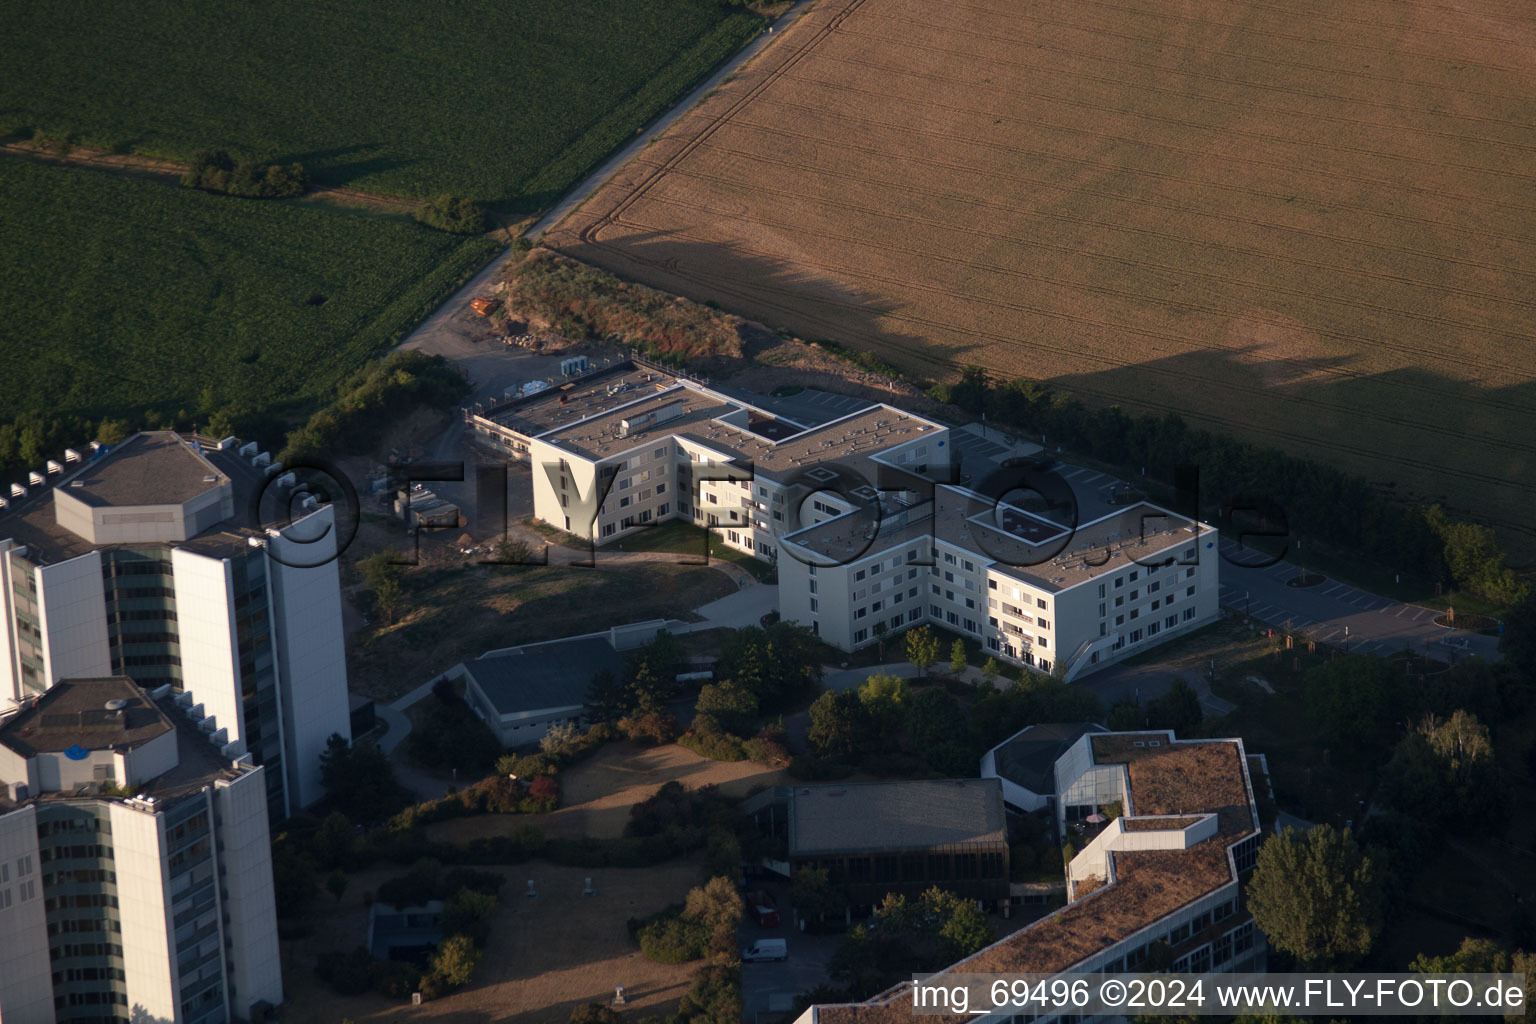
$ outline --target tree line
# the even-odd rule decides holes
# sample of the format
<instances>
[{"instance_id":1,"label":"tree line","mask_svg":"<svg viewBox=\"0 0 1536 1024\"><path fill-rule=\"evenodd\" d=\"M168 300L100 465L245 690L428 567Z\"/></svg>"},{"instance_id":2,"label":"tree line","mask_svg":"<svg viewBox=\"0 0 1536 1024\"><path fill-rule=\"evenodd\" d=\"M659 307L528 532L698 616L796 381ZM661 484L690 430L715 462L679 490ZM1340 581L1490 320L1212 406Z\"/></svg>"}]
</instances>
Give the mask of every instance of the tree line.
<instances>
[{"instance_id":1,"label":"tree line","mask_svg":"<svg viewBox=\"0 0 1536 1024\"><path fill-rule=\"evenodd\" d=\"M1505 566L1505 557L1491 528L1453 520L1439 506L1418 507L1381 492L1368 481L1314 461L1187 425L1177 413L1130 415L1117 405L1092 408L1070 393L1048 383L1020 378L994 385L980 367L965 367L958 382L931 388L930 396L996 423L1070 448L1107 463L1141 466L1150 477L1171 482L1179 465L1198 466L1202 493L1215 496L1222 502L1272 504L1282 510L1292 534L1318 540L1340 551L1351 552L1394 572L1408 566L1432 579L1450 578L1457 587L1499 604L1513 604L1530 589Z\"/></svg>"}]
</instances>

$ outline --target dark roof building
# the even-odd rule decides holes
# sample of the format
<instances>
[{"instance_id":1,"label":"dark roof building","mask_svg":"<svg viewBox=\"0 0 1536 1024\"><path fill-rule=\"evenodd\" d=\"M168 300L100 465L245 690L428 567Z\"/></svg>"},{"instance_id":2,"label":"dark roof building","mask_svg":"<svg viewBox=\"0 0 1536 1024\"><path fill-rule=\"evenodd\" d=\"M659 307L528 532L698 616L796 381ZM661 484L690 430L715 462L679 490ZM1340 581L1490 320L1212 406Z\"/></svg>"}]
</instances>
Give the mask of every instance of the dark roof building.
<instances>
[{"instance_id":1,"label":"dark roof building","mask_svg":"<svg viewBox=\"0 0 1536 1024\"><path fill-rule=\"evenodd\" d=\"M889 892L915 897L935 885L969 899L1000 905L1009 899L1009 854L1001 786L997 779L919 780L782 787L765 790L743 803L742 809L764 832L787 836L788 873L803 867L826 869L830 882L843 888L852 908L878 906Z\"/></svg>"},{"instance_id":2,"label":"dark roof building","mask_svg":"<svg viewBox=\"0 0 1536 1024\"><path fill-rule=\"evenodd\" d=\"M1051 802L1056 789L1055 770L1056 762L1083 734L1107 731L1096 723L1046 723L1027 727L983 755L981 763L981 777L1001 779L1004 802L1023 813L1041 810Z\"/></svg>"},{"instance_id":3,"label":"dark roof building","mask_svg":"<svg viewBox=\"0 0 1536 1024\"><path fill-rule=\"evenodd\" d=\"M611 632L532 644L490 652L451 670L447 675L464 679L467 699L506 746L519 746L537 742L552 724L580 719L593 677L605 670L622 680L625 662Z\"/></svg>"},{"instance_id":4,"label":"dark roof building","mask_svg":"<svg viewBox=\"0 0 1536 1024\"><path fill-rule=\"evenodd\" d=\"M995 779L965 779L851 783L796 787L793 791L789 820L789 850L791 859L842 853L914 850L973 844L1007 844L1000 784Z\"/></svg>"}]
</instances>

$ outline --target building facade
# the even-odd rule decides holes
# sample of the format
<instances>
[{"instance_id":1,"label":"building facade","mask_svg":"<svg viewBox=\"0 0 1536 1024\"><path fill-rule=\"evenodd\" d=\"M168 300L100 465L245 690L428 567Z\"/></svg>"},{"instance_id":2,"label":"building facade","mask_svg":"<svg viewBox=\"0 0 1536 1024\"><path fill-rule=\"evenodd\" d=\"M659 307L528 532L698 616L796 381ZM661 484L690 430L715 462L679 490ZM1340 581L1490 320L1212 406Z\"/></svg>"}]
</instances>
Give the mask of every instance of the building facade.
<instances>
[{"instance_id":1,"label":"building facade","mask_svg":"<svg viewBox=\"0 0 1536 1024\"><path fill-rule=\"evenodd\" d=\"M928 501L914 501L899 491L886 495L879 515L852 512L782 537L779 577L781 616L808 625L833 646L850 651L926 621L975 639L1001 661L1072 680L1215 620L1220 614L1216 529L1144 501L1074 529L967 489L940 484Z\"/></svg>"},{"instance_id":2,"label":"building facade","mask_svg":"<svg viewBox=\"0 0 1536 1024\"><path fill-rule=\"evenodd\" d=\"M61 679L121 674L150 689L167 685L187 695L232 759L248 754L264 767L273 815L283 816L320 798L319 755L332 732L350 738L338 567L334 559L337 523L332 506L316 506L280 528L262 529L246 521L251 498L281 476L267 454L231 438L212 443L164 431L139 433L116 446L59 466L41 485L14 488L0 509L0 711L43 693Z\"/></svg>"},{"instance_id":3,"label":"building facade","mask_svg":"<svg viewBox=\"0 0 1536 1024\"><path fill-rule=\"evenodd\" d=\"M1011 503L1009 492L989 497L959 484L963 470L948 426L883 404L858 404L827 419L807 423L656 367L627 363L468 416L479 435L530 464L535 517L600 546L664 521L680 519L707 528L725 545L777 566L782 617L805 625L835 647L850 651L927 621L974 638L1002 661L1074 679L1212 621L1220 615L1216 530L1144 502L1074 528Z\"/></svg>"},{"instance_id":4,"label":"building facade","mask_svg":"<svg viewBox=\"0 0 1536 1024\"><path fill-rule=\"evenodd\" d=\"M1146 973L1265 972L1268 946L1244 906L1240 891L1253 869L1262 832L1249 770L1251 762L1240 739L1179 740L1167 732L1084 733L1055 764L1056 811L1062 826L1117 803L1123 812L1086 840L1066 866L1069 905L931 976L930 983L943 984L945 975L1048 975ZM911 984L904 984L863 1003L812 1006L796 1024L888 1024L912 1018ZM1011 1010L969 1014L938 1014L937 1021L1017 1021ZM1046 1013L1024 1018L1044 1023L1096 1019L1079 1015Z\"/></svg>"},{"instance_id":5,"label":"building facade","mask_svg":"<svg viewBox=\"0 0 1536 1024\"><path fill-rule=\"evenodd\" d=\"M61 682L0 721L0 935L0 1018L8 1023L158 1021L200 1024L255 1018L263 1004L276 1007L283 999L263 769L246 756L230 762L182 708L169 684L160 688L158 702L124 677Z\"/></svg>"}]
</instances>

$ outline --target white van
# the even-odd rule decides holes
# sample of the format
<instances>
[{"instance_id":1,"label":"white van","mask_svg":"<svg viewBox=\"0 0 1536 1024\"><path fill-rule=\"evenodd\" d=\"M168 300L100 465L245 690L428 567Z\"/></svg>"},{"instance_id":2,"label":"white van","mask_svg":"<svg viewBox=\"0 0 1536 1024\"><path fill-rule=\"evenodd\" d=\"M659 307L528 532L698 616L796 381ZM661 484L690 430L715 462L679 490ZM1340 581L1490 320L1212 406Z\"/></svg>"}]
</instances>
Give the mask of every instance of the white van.
<instances>
[{"instance_id":1,"label":"white van","mask_svg":"<svg viewBox=\"0 0 1536 1024\"><path fill-rule=\"evenodd\" d=\"M787 940L780 938L762 938L754 941L752 945L741 950L741 957L743 962L766 961L783 961L787 959Z\"/></svg>"}]
</instances>

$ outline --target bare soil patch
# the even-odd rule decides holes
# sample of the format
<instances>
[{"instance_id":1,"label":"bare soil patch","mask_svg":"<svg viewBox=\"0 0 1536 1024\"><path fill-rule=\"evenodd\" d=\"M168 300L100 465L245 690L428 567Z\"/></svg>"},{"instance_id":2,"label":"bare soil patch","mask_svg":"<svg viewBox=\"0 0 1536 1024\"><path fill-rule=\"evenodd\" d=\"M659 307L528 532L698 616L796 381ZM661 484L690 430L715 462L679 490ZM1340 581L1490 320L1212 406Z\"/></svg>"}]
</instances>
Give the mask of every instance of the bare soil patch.
<instances>
[{"instance_id":1,"label":"bare soil patch","mask_svg":"<svg viewBox=\"0 0 1536 1024\"><path fill-rule=\"evenodd\" d=\"M942 377L967 362L1001 375L1051 379L1090 400L1161 412L1323 460L1420 498L1437 499L1501 527L1514 547L1536 548L1524 506L1536 463L1536 354L1529 284L1536 278L1536 126L1527 115L1536 99L1536 21L1502 0L1407 6L1376 0L1345 8L1322 0L1249 6L1224 0L1066 4L834 0L810 10L732 80L682 119L545 239L560 250L654 286L694 297L808 338L829 337L877 353L912 373Z\"/></svg>"},{"instance_id":2,"label":"bare soil patch","mask_svg":"<svg viewBox=\"0 0 1536 1024\"><path fill-rule=\"evenodd\" d=\"M553 838L619 837L630 817L630 808L653 795L665 783L677 780L690 790L714 785L730 796L744 796L752 787L784 784L787 774L750 761L726 762L708 760L676 744L647 748L625 742L608 745L590 758L575 765L561 775L563 807L551 814L506 816L490 815L445 821L428 826L427 833L432 840L455 842L506 833L523 824L533 824Z\"/></svg>"},{"instance_id":3,"label":"bare soil patch","mask_svg":"<svg viewBox=\"0 0 1536 1024\"><path fill-rule=\"evenodd\" d=\"M417 1007L375 995L343 998L317 980L312 970L321 950L348 950L365 941L367 912L362 903L362 892L405 870L397 867L358 873L339 905L322 895L307 919L317 930L307 939L283 943L285 989L289 1000L283 1018L290 1024L332 1024L347 1017L359 1023L436 1020L449 1024L484 1024L489 1021L564 1022L574 1007L589 1001L609 1002L615 984L624 984L636 1016L669 1012L688 987L697 964L662 965L644 959L628 938L626 920L656 912L681 899L699 880L700 860L692 858L642 869L589 869L558 867L537 862L499 869L508 878L480 969L469 989ZM580 896L585 877L592 877L597 896ZM523 897L527 879L536 881L538 899Z\"/></svg>"}]
</instances>

